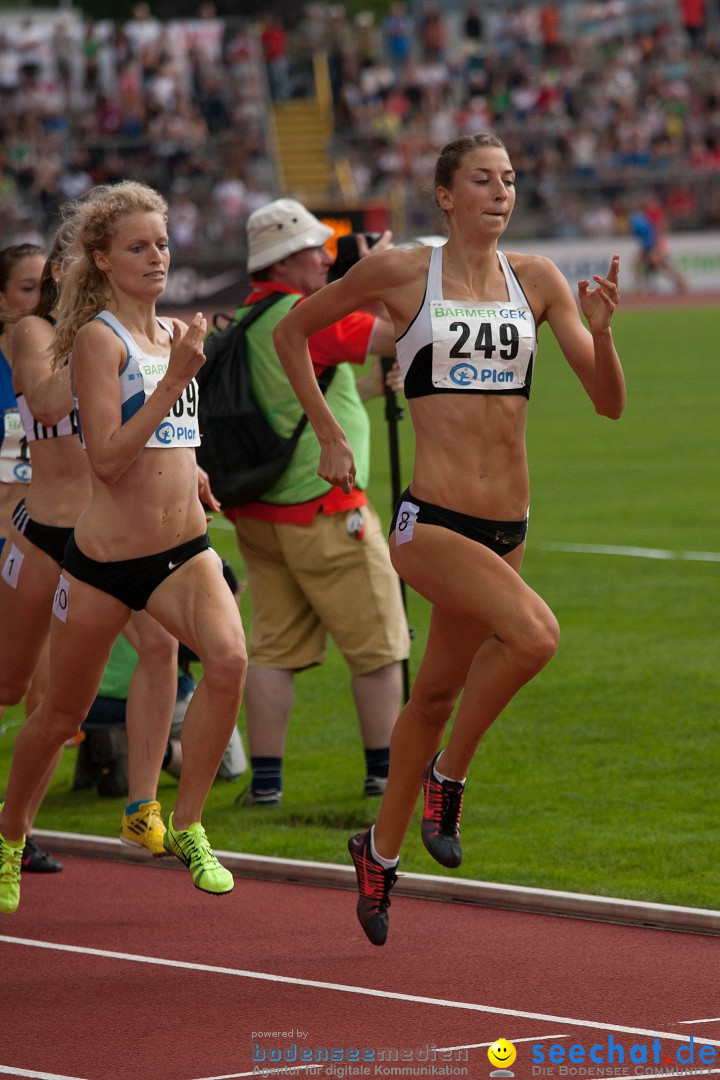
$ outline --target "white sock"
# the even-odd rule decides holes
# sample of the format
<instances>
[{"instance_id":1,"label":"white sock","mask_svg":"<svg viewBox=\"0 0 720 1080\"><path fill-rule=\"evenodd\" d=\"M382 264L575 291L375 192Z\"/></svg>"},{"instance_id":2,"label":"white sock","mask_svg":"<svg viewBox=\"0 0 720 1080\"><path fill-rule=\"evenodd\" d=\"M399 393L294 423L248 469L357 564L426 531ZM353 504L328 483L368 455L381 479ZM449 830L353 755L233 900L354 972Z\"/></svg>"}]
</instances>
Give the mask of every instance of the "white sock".
<instances>
[{"instance_id":1,"label":"white sock","mask_svg":"<svg viewBox=\"0 0 720 1080\"><path fill-rule=\"evenodd\" d=\"M397 867L399 860L399 855L393 859L388 859L381 856L376 851L374 843L374 830L375 826L372 826L370 833L370 845L372 857L376 861L385 869L391 869Z\"/></svg>"},{"instance_id":2,"label":"white sock","mask_svg":"<svg viewBox=\"0 0 720 1080\"><path fill-rule=\"evenodd\" d=\"M453 778L444 775L438 772L437 767L437 763L442 755L442 752L436 760L436 763L433 767L433 772L436 780L441 783L446 780L449 780L453 782L458 782L458 781ZM465 785L466 777L459 782Z\"/></svg>"}]
</instances>

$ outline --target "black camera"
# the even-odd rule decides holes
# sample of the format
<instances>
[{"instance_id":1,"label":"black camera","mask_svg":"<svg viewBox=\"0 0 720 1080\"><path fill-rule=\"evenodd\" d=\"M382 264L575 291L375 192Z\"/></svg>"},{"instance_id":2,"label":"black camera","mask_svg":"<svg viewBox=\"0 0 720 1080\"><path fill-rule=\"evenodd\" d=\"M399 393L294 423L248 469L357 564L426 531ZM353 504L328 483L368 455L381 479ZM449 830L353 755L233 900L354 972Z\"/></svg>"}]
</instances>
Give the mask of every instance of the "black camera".
<instances>
[{"instance_id":1,"label":"black camera","mask_svg":"<svg viewBox=\"0 0 720 1080\"><path fill-rule=\"evenodd\" d=\"M328 273L328 282L334 281L340 278L353 266L359 261L358 236L363 234L369 248L378 242L382 234L374 232L361 234L353 233L339 237L337 243L337 253L335 261Z\"/></svg>"}]
</instances>

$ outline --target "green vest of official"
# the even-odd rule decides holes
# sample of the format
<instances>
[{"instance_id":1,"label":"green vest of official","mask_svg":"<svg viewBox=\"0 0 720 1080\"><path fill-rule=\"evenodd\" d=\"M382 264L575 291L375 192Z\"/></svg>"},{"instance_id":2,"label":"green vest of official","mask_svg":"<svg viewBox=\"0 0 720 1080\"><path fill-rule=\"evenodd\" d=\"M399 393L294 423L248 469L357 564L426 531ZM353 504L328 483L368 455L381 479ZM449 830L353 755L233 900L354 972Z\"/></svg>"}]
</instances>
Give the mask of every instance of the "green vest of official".
<instances>
[{"instance_id":1,"label":"green vest of official","mask_svg":"<svg viewBox=\"0 0 720 1080\"><path fill-rule=\"evenodd\" d=\"M272 331L281 318L298 302L298 294L289 294L278 301L254 322L247 332L247 350L251 385L259 405L278 434L289 437L304 414L276 354L272 339ZM332 413L343 429L354 454L356 469L356 488L366 489L369 477L370 425L368 415L357 390L354 373L350 364L343 362L338 364L334 376L325 396ZM330 490L331 486L317 475L320 453L320 447L312 427L308 423L301 435L289 466L274 485L262 494L262 501L280 505L292 505L318 498ZM238 308L236 317L241 318L249 307Z\"/></svg>"}]
</instances>

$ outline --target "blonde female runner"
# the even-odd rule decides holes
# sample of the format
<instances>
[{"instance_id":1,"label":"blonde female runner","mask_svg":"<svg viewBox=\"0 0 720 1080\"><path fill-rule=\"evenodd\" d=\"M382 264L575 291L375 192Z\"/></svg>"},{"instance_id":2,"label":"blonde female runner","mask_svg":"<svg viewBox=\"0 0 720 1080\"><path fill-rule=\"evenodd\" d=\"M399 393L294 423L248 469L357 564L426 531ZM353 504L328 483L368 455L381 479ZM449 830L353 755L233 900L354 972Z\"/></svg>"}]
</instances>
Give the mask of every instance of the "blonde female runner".
<instances>
[{"instance_id":1,"label":"blonde female runner","mask_svg":"<svg viewBox=\"0 0 720 1080\"><path fill-rule=\"evenodd\" d=\"M187 865L196 888L218 895L233 889L232 875L217 861L201 822L202 809L237 718L247 666L245 641L237 606L224 580L220 558L209 548L205 514L199 498L194 447L198 444L196 373L204 361L205 319L198 313L188 327L176 320L169 329L158 320L154 307L166 284L169 262L166 202L149 187L132 181L96 189L77 206L73 244L67 255L53 347L54 364L61 368L70 352L71 383L90 465L92 492L67 545L53 605L48 691L16 739L4 806L0 812L0 911L16 910L20 891L19 856L34 800L62 744L78 730L95 696L113 643L134 610L145 610L200 657L204 672L186 714L182 734L183 766L174 812L170 815L163 846Z\"/></svg>"}]
</instances>

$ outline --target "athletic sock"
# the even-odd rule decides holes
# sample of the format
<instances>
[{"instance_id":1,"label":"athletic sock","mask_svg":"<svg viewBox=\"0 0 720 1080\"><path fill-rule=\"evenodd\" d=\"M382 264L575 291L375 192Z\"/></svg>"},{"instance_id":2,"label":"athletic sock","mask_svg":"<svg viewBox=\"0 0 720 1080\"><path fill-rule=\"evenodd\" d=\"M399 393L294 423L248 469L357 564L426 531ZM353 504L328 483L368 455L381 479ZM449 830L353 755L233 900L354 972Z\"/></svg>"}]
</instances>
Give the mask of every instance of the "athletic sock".
<instances>
[{"instance_id":1,"label":"athletic sock","mask_svg":"<svg viewBox=\"0 0 720 1080\"><path fill-rule=\"evenodd\" d=\"M387 779L389 770L389 747L371 749L365 747L366 772L367 776L377 777Z\"/></svg>"},{"instance_id":2,"label":"athletic sock","mask_svg":"<svg viewBox=\"0 0 720 1080\"><path fill-rule=\"evenodd\" d=\"M253 793L276 791L280 793L282 789L282 757L251 756L252 780L252 785L251 789Z\"/></svg>"},{"instance_id":3,"label":"athletic sock","mask_svg":"<svg viewBox=\"0 0 720 1080\"><path fill-rule=\"evenodd\" d=\"M449 777L440 773L435 764L433 767L433 771L435 779L440 783L444 781L449 780L453 782L458 782L457 779ZM459 782L464 784L466 782L466 778L464 778ZM440 756L439 754L437 761L439 761Z\"/></svg>"},{"instance_id":4,"label":"athletic sock","mask_svg":"<svg viewBox=\"0 0 720 1080\"><path fill-rule=\"evenodd\" d=\"M150 798L142 799L127 805L124 812L127 817L139 811L141 804L143 804L154 800Z\"/></svg>"},{"instance_id":5,"label":"athletic sock","mask_svg":"<svg viewBox=\"0 0 720 1080\"><path fill-rule=\"evenodd\" d=\"M375 826L373 825L370 831L370 846L372 857L376 861L385 869L395 868L398 864L399 860L399 855L393 859L388 859L381 856L376 851L374 843L374 830Z\"/></svg>"}]
</instances>

